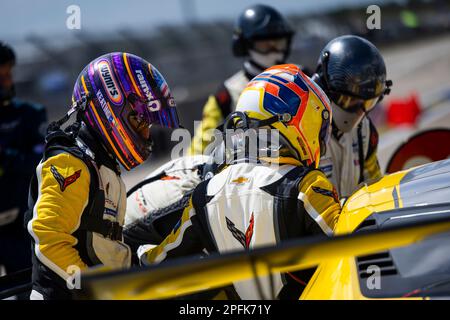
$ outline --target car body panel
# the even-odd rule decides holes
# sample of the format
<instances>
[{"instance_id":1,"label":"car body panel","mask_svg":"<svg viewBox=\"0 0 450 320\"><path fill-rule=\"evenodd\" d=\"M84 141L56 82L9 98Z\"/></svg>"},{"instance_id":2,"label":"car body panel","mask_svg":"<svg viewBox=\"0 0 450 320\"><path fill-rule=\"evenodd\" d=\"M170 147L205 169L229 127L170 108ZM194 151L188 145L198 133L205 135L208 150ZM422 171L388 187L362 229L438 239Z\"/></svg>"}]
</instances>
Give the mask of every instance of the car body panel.
<instances>
[{"instance_id":1,"label":"car body panel","mask_svg":"<svg viewBox=\"0 0 450 320\"><path fill-rule=\"evenodd\" d=\"M433 209L433 205L450 202L450 160L442 160L385 176L377 182L370 185L365 185L356 192L346 201L335 229L335 234L339 235L357 232L358 227L364 226L364 222L374 213L390 212L399 209L400 215L393 218L408 218L409 208L416 216L428 214L440 214L440 212ZM300 299L367 299L361 292L357 266L355 257L330 260L320 265L302 295ZM402 223L391 218L386 219L390 223ZM423 213L416 213L422 209ZM370 277L365 281L371 281Z\"/></svg>"}]
</instances>

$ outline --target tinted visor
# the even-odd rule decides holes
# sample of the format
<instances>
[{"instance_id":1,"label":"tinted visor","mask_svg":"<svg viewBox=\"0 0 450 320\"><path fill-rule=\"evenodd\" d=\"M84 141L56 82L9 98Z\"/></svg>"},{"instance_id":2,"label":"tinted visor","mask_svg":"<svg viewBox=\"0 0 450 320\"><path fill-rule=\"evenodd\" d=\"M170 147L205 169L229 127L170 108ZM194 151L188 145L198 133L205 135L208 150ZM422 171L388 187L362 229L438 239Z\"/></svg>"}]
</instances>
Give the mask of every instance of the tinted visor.
<instances>
[{"instance_id":1,"label":"tinted visor","mask_svg":"<svg viewBox=\"0 0 450 320\"><path fill-rule=\"evenodd\" d=\"M361 110L367 113L373 109L379 100L379 96L374 98L366 100L356 97L339 93L334 92L330 92L329 95L330 99L337 105L343 109L348 112L355 113Z\"/></svg>"},{"instance_id":2,"label":"tinted visor","mask_svg":"<svg viewBox=\"0 0 450 320\"><path fill-rule=\"evenodd\" d=\"M150 124L148 124L145 118L141 116L134 112L130 112L128 116L128 122L133 130L142 138L146 140L150 140Z\"/></svg>"},{"instance_id":3,"label":"tinted visor","mask_svg":"<svg viewBox=\"0 0 450 320\"><path fill-rule=\"evenodd\" d=\"M139 126L145 126L149 127L152 125L159 125L163 127L174 128L179 128L179 121L175 103L173 97L163 97L159 99L148 101L140 97L135 94L129 94L128 100L131 105L133 110L136 114L139 121Z\"/></svg>"},{"instance_id":4,"label":"tinted visor","mask_svg":"<svg viewBox=\"0 0 450 320\"><path fill-rule=\"evenodd\" d=\"M268 39L260 40L254 40L252 44L252 49L260 53L265 54L272 52L283 52L287 50L288 48L288 38L283 37L285 38Z\"/></svg>"}]
</instances>

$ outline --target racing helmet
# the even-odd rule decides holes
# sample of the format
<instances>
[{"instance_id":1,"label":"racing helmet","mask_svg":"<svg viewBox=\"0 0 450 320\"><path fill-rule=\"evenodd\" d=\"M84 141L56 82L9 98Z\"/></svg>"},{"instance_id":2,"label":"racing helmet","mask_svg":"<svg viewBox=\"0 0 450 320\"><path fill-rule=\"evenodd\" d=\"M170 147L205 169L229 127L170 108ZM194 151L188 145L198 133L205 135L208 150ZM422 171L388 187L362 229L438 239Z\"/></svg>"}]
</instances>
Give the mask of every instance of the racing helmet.
<instances>
[{"instance_id":1,"label":"racing helmet","mask_svg":"<svg viewBox=\"0 0 450 320\"><path fill-rule=\"evenodd\" d=\"M312 79L319 84L331 100L333 109L333 120L338 129L343 132L348 132L357 126L365 114L371 111L375 106L382 99L385 94L389 94L392 81L386 81L386 69L384 60L377 48L370 42L360 37L351 35L344 35L336 38L329 42L323 49L320 55L316 72Z\"/></svg>"},{"instance_id":2,"label":"racing helmet","mask_svg":"<svg viewBox=\"0 0 450 320\"><path fill-rule=\"evenodd\" d=\"M238 99L236 111L245 113L251 121L257 121L261 125L268 125L279 132L280 139L289 149L291 154L305 165L317 168L319 163L321 154L325 154L325 147L331 134L331 110L329 100L320 87L302 72L298 66L290 64L272 66L251 80Z\"/></svg>"},{"instance_id":3,"label":"racing helmet","mask_svg":"<svg viewBox=\"0 0 450 320\"><path fill-rule=\"evenodd\" d=\"M232 48L235 56L249 56L256 64L265 68L278 63L284 63L290 53L291 41L294 31L282 15L276 10L269 6L259 4L248 7L244 10L238 18L234 27L232 42Z\"/></svg>"},{"instance_id":4,"label":"racing helmet","mask_svg":"<svg viewBox=\"0 0 450 320\"><path fill-rule=\"evenodd\" d=\"M79 75L74 87L72 99L74 103L83 99L87 101L83 110L78 111L82 121L95 133L108 151L128 170L132 169L146 160L150 155L152 143L149 130L150 126L155 125L172 128L179 128L179 123L175 101L165 80L158 70L148 62L141 58L132 54L119 52L114 52L102 56L89 63Z\"/></svg>"}]
</instances>

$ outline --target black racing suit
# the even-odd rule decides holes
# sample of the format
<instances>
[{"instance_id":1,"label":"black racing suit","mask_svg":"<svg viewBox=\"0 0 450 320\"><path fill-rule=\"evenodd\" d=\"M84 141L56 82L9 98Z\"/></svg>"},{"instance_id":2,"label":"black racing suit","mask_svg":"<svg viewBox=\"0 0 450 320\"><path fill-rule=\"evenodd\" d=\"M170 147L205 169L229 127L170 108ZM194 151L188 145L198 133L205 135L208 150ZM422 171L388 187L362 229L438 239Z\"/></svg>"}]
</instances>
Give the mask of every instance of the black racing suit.
<instances>
[{"instance_id":1,"label":"black racing suit","mask_svg":"<svg viewBox=\"0 0 450 320\"><path fill-rule=\"evenodd\" d=\"M0 192L2 196L0 203L0 265L4 265L8 274L31 266L30 241L28 234L23 226L23 214L27 208L28 190L29 182L42 155L47 118L46 111L43 106L22 101L13 98L9 104L0 106Z\"/></svg>"}]
</instances>

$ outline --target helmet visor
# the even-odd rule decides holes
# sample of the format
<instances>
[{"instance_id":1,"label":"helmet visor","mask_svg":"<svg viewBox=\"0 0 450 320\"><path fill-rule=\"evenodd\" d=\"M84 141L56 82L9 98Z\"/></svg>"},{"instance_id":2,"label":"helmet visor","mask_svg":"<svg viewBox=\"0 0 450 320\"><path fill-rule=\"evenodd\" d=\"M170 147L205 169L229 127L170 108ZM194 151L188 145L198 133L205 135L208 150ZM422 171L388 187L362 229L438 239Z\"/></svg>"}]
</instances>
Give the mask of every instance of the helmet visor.
<instances>
[{"instance_id":1,"label":"helmet visor","mask_svg":"<svg viewBox=\"0 0 450 320\"><path fill-rule=\"evenodd\" d=\"M148 101L134 94L129 94L128 100L131 105L133 110L136 114L135 118L131 120L140 128L143 126L149 127L152 125L159 125L163 127L174 128L179 128L179 121L175 103L173 98L170 96L159 99Z\"/></svg>"},{"instance_id":2,"label":"helmet visor","mask_svg":"<svg viewBox=\"0 0 450 320\"><path fill-rule=\"evenodd\" d=\"M373 109L379 100L379 96L374 98L365 100L360 98L349 95L344 94L335 92L330 92L329 96L332 101L337 105L343 109L348 112L355 113L361 110L367 113Z\"/></svg>"},{"instance_id":3,"label":"helmet visor","mask_svg":"<svg viewBox=\"0 0 450 320\"><path fill-rule=\"evenodd\" d=\"M277 38L273 39L255 40L252 44L252 49L260 53L265 54L273 52L285 52L288 48L288 42L289 42L287 38Z\"/></svg>"},{"instance_id":4,"label":"helmet visor","mask_svg":"<svg viewBox=\"0 0 450 320\"><path fill-rule=\"evenodd\" d=\"M129 113L128 118L128 122L133 130L135 132L142 138L145 140L150 140L150 125L145 118L137 113L133 111Z\"/></svg>"}]
</instances>

